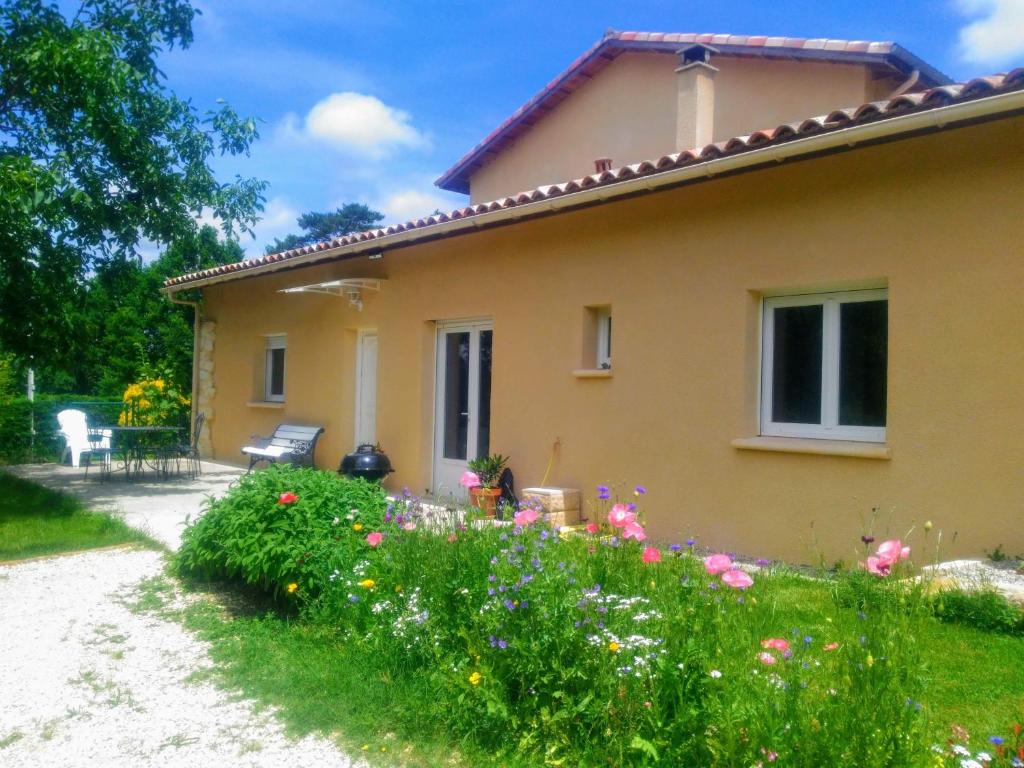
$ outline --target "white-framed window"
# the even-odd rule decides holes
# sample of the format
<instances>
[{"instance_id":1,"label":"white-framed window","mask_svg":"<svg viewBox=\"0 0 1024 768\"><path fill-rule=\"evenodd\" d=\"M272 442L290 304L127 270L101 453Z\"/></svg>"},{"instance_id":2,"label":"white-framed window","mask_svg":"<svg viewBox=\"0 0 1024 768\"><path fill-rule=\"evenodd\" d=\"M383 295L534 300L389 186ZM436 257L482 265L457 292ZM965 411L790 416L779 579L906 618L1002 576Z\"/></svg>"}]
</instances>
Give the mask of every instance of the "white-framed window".
<instances>
[{"instance_id":1,"label":"white-framed window","mask_svg":"<svg viewBox=\"0 0 1024 768\"><path fill-rule=\"evenodd\" d=\"M282 335L271 335L266 337L265 369L265 381L264 400L272 402L283 402L285 390L285 370L286 336Z\"/></svg>"},{"instance_id":2,"label":"white-framed window","mask_svg":"<svg viewBox=\"0 0 1024 768\"><path fill-rule=\"evenodd\" d=\"M596 368L601 369L611 369L612 365L611 351L612 347L612 315L610 307L601 307L596 312L596 345Z\"/></svg>"},{"instance_id":3,"label":"white-framed window","mask_svg":"<svg viewBox=\"0 0 1024 768\"><path fill-rule=\"evenodd\" d=\"M763 302L761 396L761 435L883 442L886 434L887 382L888 294L886 288L788 296L766 297Z\"/></svg>"}]
</instances>

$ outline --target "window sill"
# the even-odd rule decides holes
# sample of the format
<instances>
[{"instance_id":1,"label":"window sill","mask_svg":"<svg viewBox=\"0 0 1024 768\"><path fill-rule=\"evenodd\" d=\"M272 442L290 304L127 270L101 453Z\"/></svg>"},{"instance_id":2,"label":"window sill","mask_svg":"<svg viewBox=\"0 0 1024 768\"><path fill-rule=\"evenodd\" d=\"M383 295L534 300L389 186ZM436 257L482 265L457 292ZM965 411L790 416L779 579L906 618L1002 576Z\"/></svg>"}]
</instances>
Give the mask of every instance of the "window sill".
<instances>
[{"instance_id":1,"label":"window sill","mask_svg":"<svg viewBox=\"0 0 1024 768\"><path fill-rule=\"evenodd\" d=\"M573 376L577 378L592 379L601 379L612 378L612 369L577 369L573 371Z\"/></svg>"},{"instance_id":2,"label":"window sill","mask_svg":"<svg viewBox=\"0 0 1024 768\"><path fill-rule=\"evenodd\" d=\"M868 459L891 460L891 450L887 444L881 443L819 439L759 436L748 438L739 438L731 441L732 446L741 450L757 450L762 451L850 457Z\"/></svg>"},{"instance_id":3,"label":"window sill","mask_svg":"<svg viewBox=\"0 0 1024 768\"><path fill-rule=\"evenodd\" d=\"M285 401L247 401L246 406L252 408L277 409L285 409Z\"/></svg>"}]
</instances>

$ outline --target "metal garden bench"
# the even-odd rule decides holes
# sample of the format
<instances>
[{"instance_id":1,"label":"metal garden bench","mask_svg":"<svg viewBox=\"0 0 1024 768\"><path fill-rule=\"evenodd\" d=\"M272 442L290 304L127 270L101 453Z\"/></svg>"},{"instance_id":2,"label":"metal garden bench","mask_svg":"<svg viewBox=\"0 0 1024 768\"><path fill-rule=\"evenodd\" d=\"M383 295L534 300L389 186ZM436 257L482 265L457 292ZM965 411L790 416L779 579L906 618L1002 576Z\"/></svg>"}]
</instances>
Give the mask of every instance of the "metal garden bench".
<instances>
[{"instance_id":1,"label":"metal garden bench","mask_svg":"<svg viewBox=\"0 0 1024 768\"><path fill-rule=\"evenodd\" d=\"M242 453L250 457L248 472L260 461L266 461L270 463L284 462L313 467L315 448L320 435L324 432L324 427L284 424L280 424L271 437L265 438L253 435L251 444L242 448Z\"/></svg>"}]
</instances>

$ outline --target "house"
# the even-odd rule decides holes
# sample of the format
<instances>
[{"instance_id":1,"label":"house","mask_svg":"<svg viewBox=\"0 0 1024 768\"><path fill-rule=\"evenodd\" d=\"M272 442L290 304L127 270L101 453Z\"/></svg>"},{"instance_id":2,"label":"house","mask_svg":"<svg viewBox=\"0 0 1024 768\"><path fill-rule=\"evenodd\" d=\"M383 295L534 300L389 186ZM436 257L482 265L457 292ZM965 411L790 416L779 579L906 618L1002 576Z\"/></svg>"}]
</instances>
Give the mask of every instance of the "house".
<instances>
[{"instance_id":1,"label":"house","mask_svg":"<svg viewBox=\"0 0 1024 768\"><path fill-rule=\"evenodd\" d=\"M438 185L471 196L459 210L168 280L168 295L199 288L202 296L196 398L210 425L205 454L231 462L252 433L269 434L280 421L324 425L317 464L331 469L358 443L380 441L396 468L390 487L452 492L468 458L491 451L509 455L519 484L575 487L589 497L598 483L648 486L644 503L650 532L663 541L697 535L706 544L756 555L808 561L818 552L851 560L864 523L878 509L877 533L900 533L929 519L944 531L943 554L1024 549L1024 300L1024 68L958 85L896 44L713 35L609 33L446 172Z\"/></svg>"}]
</instances>

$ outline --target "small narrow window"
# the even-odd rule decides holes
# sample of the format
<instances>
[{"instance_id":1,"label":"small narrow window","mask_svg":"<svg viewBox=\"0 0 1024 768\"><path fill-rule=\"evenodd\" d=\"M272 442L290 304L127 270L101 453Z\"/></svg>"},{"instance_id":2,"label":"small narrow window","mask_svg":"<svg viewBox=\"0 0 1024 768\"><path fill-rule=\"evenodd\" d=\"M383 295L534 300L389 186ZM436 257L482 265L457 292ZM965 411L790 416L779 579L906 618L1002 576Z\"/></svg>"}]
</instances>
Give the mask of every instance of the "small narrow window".
<instances>
[{"instance_id":1,"label":"small narrow window","mask_svg":"<svg viewBox=\"0 0 1024 768\"><path fill-rule=\"evenodd\" d=\"M265 401L284 402L286 335L267 336L265 364Z\"/></svg>"},{"instance_id":2,"label":"small narrow window","mask_svg":"<svg viewBox=\"0 0 1024 768\"><path fill-rule=\"evenodd\" d=\"M610 306L596 310L597 330L596 367L600 369L611 369L612 365L612 316Z\"/></svg>"},{"instance_id":3,"label":"small narrow window","mask_svg":"<svg viewBox=\"0 0 1024 768\"><path fill-rule=\"evenodd\" d=\"M764 302L761 433L766 435L884 442L886 429L888 299L886 289L766 298Z\"/></svg>"}]
</instances>

